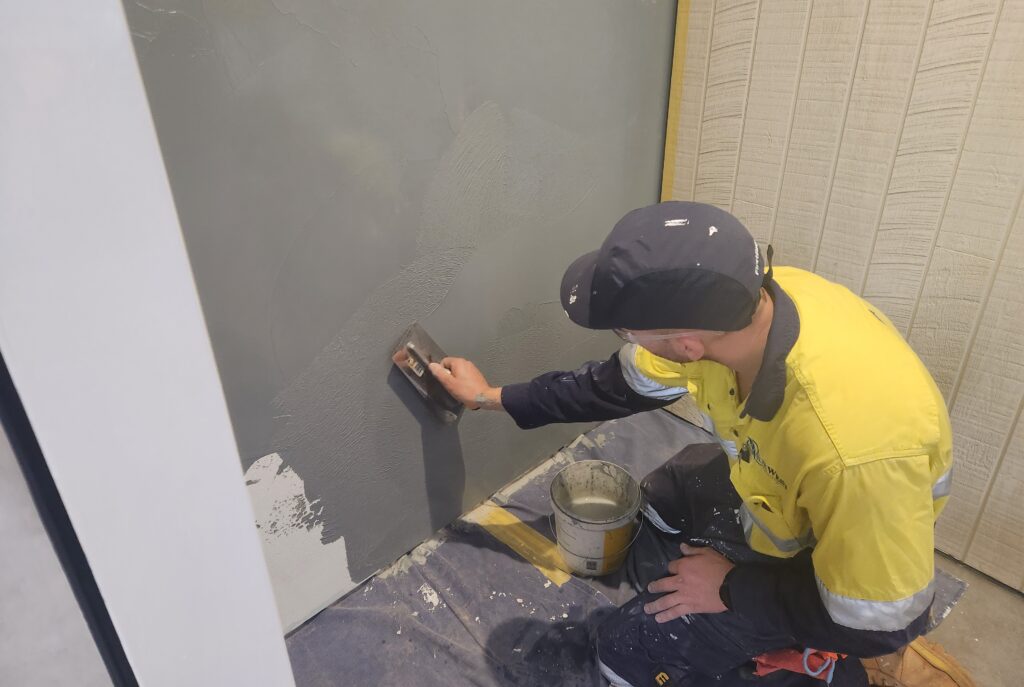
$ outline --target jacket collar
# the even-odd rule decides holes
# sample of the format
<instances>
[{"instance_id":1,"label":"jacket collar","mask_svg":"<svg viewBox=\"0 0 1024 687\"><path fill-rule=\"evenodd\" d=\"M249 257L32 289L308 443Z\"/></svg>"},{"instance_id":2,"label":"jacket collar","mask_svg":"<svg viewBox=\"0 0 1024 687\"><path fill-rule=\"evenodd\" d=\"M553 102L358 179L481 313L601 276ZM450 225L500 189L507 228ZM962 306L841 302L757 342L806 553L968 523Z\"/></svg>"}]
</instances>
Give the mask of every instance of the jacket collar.
<instances>
[{"instance_id":1,"label":"jacket collar","mask_svg":"<svg viewBox=\"0 0 1024 687\"><path fill-rule=\"evenodd\" d=\"M783 403L786 384L786 360L799 335L800 327L799 315L791 298L773 279L766 287L774 303L773 319L768 334L761 368L752 385L751 390L741 413L741 418L748 415L757 420L767 422L773 419Z\"/></svg>"}]
</instances>

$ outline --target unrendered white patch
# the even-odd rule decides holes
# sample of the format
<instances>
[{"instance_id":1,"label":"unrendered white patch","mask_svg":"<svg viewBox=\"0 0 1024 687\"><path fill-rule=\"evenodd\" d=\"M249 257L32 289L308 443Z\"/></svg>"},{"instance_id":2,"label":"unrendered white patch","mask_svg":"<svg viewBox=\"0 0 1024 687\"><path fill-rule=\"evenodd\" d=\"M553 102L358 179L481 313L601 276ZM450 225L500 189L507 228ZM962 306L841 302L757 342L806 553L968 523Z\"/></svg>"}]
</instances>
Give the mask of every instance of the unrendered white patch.
<instances>
[{"instance_id":1,"label":"unrendered white patch","mask_svg":"<svg viewBox=\"0 0 1024 687\"><path fill-rule=\"evenodd\" d=\"M254 512L284 631L290 631L357 584L350 578L344 539L327 544L322 543L323 523L318 520L315 505L307 500L302 479L289 467L283 467L283 461L276 452L258 459L245 473L245 479Z\"/></svg>"}]
</instances>

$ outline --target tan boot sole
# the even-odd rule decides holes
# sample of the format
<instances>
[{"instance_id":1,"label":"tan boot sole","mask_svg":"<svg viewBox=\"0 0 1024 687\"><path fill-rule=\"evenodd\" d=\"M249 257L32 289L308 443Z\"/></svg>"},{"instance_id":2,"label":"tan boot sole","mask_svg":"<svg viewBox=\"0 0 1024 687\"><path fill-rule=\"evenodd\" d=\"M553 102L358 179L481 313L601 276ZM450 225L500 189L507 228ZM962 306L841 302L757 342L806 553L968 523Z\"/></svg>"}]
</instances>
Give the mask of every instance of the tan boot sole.
<instances>
[{"instance_id":1,"label":"tan boot sole","mask_svg":"<svg viewBox=\"0 0 1024 687\"><path fill-rule=\"evenodd\" d=\"M976 687L973 680L959 663L939 645L928 641L921 636L912 642L910 647L916 651L937 669L945 673L960 687Z\"/></svg>"}]
</instances>

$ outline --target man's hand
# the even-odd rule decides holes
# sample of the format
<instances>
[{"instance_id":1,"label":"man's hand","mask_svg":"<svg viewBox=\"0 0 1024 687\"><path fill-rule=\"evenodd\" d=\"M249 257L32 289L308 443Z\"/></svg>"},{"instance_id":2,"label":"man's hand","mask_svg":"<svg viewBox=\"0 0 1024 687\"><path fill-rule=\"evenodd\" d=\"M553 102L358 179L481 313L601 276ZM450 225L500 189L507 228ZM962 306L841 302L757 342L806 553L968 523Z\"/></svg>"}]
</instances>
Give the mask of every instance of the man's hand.
<instances>
[{"instance_id":1,"label":"man's hand","mask_svg":"<svg viewBox=\"0 0 1024 687\"><path fill-rule=\"evenodd\" d=\"M481 408L498 410L502 409L501 400L501 389L491 387L476 365L467 359L452 357L447 357L439 363L430 363L430 370L439 380L449 393L468 408L475 410Z\"/></svg>"},{"instance_id":2,"label":"man's hand","mask_svg":"<svg viewBox=\"0 0 1024 687\"><path fill-rule=\"evenodd\" d=\"M685 556L668 564L670 575L650 583L647 591L654 593L664 593L664 595L644 606L645 613L655 614L655 620L660 624L688 614L715 613L727 610L721 600L719 590L726 575L734 566L729 560L711 548L699 548L681 544L681 551Z\"/></svg>"}]
</instances>

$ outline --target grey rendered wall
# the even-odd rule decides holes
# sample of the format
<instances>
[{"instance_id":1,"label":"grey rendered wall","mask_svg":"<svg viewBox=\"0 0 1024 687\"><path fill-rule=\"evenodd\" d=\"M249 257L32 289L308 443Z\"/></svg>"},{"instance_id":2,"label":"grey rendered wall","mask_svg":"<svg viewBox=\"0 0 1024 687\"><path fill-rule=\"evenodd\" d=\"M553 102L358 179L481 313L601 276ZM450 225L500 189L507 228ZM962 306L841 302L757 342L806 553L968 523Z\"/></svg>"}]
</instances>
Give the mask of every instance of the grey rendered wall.
<instances>
[{"instance_id":1,"label":"grey rendered wall","mask_svg":"<svg viewBox=\"0 0 1024 687\"><path fill-rule=\"evenodd\" d=\"M293 627L562 444L578 428L564 427L524 433L502 415L470 414L455 429L438 426L389 365L388 350L407 323L420 320L448 352L473 357L498 384L612 352L614 342L571 327L556 300L560 272L575 255L596 245L624 211L658 200L675 7L673 2L333 2L326 0L127 0L125 6L231 413L284 624Z\"/></svg>"},{"instance_id":2,"label":"grey rendered wall","mask_svg":"<svg viewBox=\"0 0 1024 687\"><path fill-rule=\"evenodd\" d=\"M99 687L112 684L90 632L39 517L5 432L0 427L0 562L0 662L0 684L27 687L46 687L69 684L85 687Z\"/></svg>"}]
</instances>

